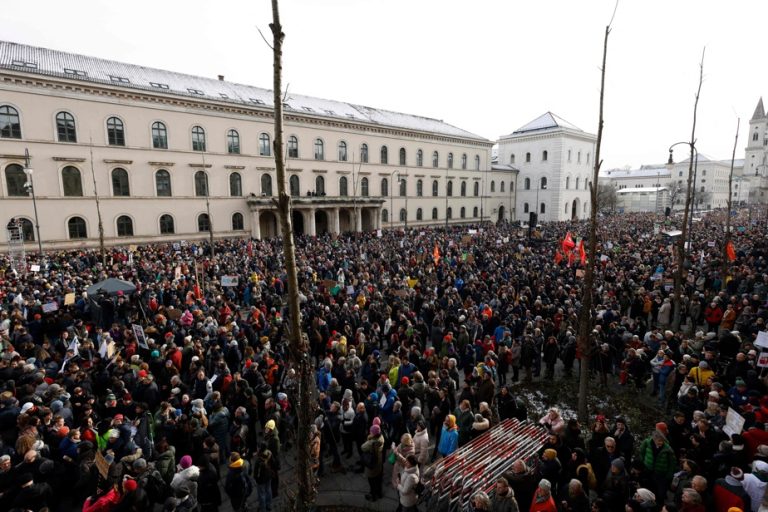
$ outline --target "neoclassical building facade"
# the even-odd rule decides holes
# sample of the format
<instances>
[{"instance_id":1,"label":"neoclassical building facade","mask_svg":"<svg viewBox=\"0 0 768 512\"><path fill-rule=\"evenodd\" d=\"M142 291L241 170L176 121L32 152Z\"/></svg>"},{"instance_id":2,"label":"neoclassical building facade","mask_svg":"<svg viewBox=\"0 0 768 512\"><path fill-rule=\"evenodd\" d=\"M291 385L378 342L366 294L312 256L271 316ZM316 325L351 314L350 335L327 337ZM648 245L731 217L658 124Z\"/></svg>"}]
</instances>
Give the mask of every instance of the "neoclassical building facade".
<instances>
[{"instance_id":1,"label":"neoclassical building facade","mask_svg":"<svg viewBox=\"0 0 768 512\"><path fill-rule=\"evenodd\" d=\"M215 237L271 237L280 233L275 203L277 188L272 144L274 132L271 90L206 78L7 42L0 42L0 222L21 221L27 242L36 239L34 206L44 248L97 245L99 216L107 245L206 238L211 227ZM293 198L294 231L309 235L511 219L511 211L496 207L508 203L516 172L491 170L491 141L438 120L290 93L285 102L285 148L289 191Z\"/></svg>"}]
</instances>

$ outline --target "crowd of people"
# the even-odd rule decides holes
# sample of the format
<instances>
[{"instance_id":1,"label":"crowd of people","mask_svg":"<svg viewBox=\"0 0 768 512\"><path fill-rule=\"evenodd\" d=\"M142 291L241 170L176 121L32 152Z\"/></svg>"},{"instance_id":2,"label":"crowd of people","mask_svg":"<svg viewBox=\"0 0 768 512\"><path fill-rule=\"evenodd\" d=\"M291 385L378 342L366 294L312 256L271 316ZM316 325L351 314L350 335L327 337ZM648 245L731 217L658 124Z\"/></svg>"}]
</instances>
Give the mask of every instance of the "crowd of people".
<instances>
[{"instance_id":1,"label":"crowd of people","mask_svg":"<svg viewBox=\"0 0 768 512\"><path fill-rule=\"evenodd\" d=\"M460 227L296 238L301 320L315 366L316 400L310 447L312 469L320 480L328 472L359 473L368 480L366 500L381 500L386 485L397 490L401 511L413 512L429 489L429 462L445 457L508 418L533 419L549 432L538 457L513 461L490 495L478 491L470 501L476 511L762 511L768 473L768 401L759 348L768 318L768 245L765 224L734 217L735 261L724 262L722 212L716 212L693 225L680 316L676 322L672 281L677 265L673 247L653 226L666 220L647 215L618 215L601 219L589 364L595 386L621 387L659 411L653 432L637 432L628 417L595 414L593 424L583 426L553 408L541 418L531 418L523 392L526 382L567 379L578 370L583 350L576 343L584 264L561 251L565 234L586 235L586 223L551 223L533 237L512 225ZM297 376L286 351L287 283L280 240L221 240L213 248L200 242L110 248L103 263L97 249L45 253L38 270L17 271L0 258L0 510L101 512L161 509L166 511L273 510L290 487L280 481L282 465L295 454ZM110 277L129 282L136 291L94 291L92 286Z\"/></svg>"}]
</instances>

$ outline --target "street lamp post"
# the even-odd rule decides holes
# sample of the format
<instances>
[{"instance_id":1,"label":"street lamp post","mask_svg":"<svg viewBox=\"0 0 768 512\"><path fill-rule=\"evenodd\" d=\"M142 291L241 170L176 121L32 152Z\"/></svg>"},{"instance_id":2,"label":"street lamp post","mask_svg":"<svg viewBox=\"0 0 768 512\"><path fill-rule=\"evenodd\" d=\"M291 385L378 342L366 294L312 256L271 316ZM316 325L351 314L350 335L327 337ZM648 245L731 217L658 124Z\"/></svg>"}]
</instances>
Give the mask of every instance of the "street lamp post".
<instances>
[{"instance_id":1,"label":"street lamp post","mask_svg":"<svg viewBox=\"0 0 768 512\"><path fill-rule=\"evenodd\" d=\"M33 201L33 205L35 220L35 225L38 245L39 255L41 259L43 257L41 237L40 238L39 220L36 202L36 197L33 180L33 170L30 166L30 157L28 149L25 148L25 165L24 172L27 177L27 181L24 186L28 193L31 193Z\"/></svg>"},{"instance_id":2,"label":"street lamp post","mask_svg":"<svg viewBox=\"0 0 768 512\"><path fill-rule=\"evenodd\" d=\"M539 215L541 211L539 203L539 191L542 190L546 190L547 188L546 184L543 182L543 178L539 178L539 182L538 185L539 185L536 190L536 204L535 209L537 216L537 221Z\"/></svg>"},{"instance_id":3,"label":"street lamp post","mask_svg":"<svg viewBox=\"0 0 768 512\"><path fill-rule=\"evenodd\" d=\"M695 167L694 162L698 162L698 152L695 146L695 142L683 141L672 144L669 148L669 155L667 166L671 171L674 165L673 154L673 148L678 145L684 144L689 146L691 154L689 163L688 184L686 194L686 199L680 239L678 246L677 270L675 278L675 289L674 293L675 305L673 325L673 331L679 329L681 320L683 273L686 262L686 239L688 243L688 252L691 248L691 243L690 239L692 228L692 216L691 212L695 189Z\"/></svg>"},{"instance_id":4,"label":"street lamp post","mask_svg":"<svg viewBox=\"0 0 768 512\"><path fill-rule=\"evenodd\" d=\"M445 206L445 225L446 235L447 237L448 225L449 222L448 211L449 198L448 193L448 187L449 181L447 176L446 175L446 179Z\"/></svg>"},{"instance_id":5,"label":"street lamp post","mask_svg":"<svg viewBox=\"0 0 768 512\"><path fill-rule=\"evenodd\" d=\"M390 187L390 213L389 217L390 229L392 229L394 224L394 210L393 201L394 187L394 183L393 179L395 174L398 174L398 181L399 183L399 171L396 170L391 172L389 181Z\"/></svg>"}]
</instances>

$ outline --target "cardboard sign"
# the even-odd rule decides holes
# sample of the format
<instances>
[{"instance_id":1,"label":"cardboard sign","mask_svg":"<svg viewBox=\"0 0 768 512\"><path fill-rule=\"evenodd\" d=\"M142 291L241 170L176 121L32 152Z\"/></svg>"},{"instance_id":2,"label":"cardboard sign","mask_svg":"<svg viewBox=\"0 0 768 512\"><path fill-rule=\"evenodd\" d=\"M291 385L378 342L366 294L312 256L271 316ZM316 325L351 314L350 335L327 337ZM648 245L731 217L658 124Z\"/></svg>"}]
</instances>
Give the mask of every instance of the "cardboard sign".
<instances>
[{"instance_id":1,"label":"cardboard sign","mask_svg":"<svg viewBox=\"0 0 768 512\"><path fill-rule=\"evenodd\" d=\"M72 305L75 303L75 293L67 293L65 296L64 300L64 304L65 306Z\"/></svg>"},{"instance_id":2,"label":"cardboard sign","mask_svg":"<svg viewBox=\"0 0 768 512\"><path fill-rule=\"evenodd\" d=\"M39 272L41 267L37 264L35 264L30 266L30 270L33 272Z\"/></svg>"},{"instance_id":3,"label":"cardboard sign","mask_svg":"<svg viewBox=\"0 0 768 512\"><path fill-rule=\"evenodd\" d=\"M43 313L50 313L54 312L58 310L58 304L55 302L50 302L42 305L42 309Z\"/></svg>"},{"instance_id":4,"label":"cardboard sign","mask_svg":"<svg viewBox=\"0 0 768 512\"><path fill-rule=\"evenodd\" d=\"M759 331L761 332L758 332L756 340L754 344L757 346L768 349L768 332L764 331Z\"/></svg>"},{"instance_id":5,"label":"cardboard sign","mask_svg":"<svg viewBox=\"0 0 768 512\"><path fill-rule=\"evenodd\" d=\"M768 367L768 352L762 351L764 352L761 352L757 360L757 366L763 368L764 368Z\"/></svg>"},{"instance_id":6,"label":"cardboard sign","mask_svg":"<svg viewBox=\"0 0 768 512\"><path fill-rule=\"evenodd\" d=\"M101 453L101 452L97 450L95 458L95 461L94 461L98 471L102 478L107 479L109 471L110 465Z\"/></svg>"},{"instance_id":7,"label":"cardboard sign","mask_svg":"<svg viewBox=\"0 0 768 512\"><path fill-rule=\"evenodd\" d=\"M376 236L379 238L381 238L383 235L381 228L380 230L379 228L376 232Z\"/></svg>"},{"instance_id":8,"label":"cardboard sign","mask_svg":"<svg viewBox=\"0 0 768 512\"><path fill-rule=\"evenodd\" d=\"M729 407L726 417L726 423L723 427L722 431L730 437L735 434L739 434L742 432L745 421L745 418L742 416L734 409Z\"/></svg>"},{"instance_id":9,"label":"cardboard sign","mask_svg":"<svg viewBox=\"0 0 768 512\"><path fill-rule=\"evenodd\" d=\"M174 275L175 279L177 280L181 278L182 274L182 270L180 266L178 266L175 268Z\"/></svg>"},{"instance_id":10,"label":"cardboard sign","mask_svg":"<svg viewBox=\"0 0 768 512\"><path fill-rule=\"evenodd\" d=\"M137 245L133 244L129 246L129 250L130 252L134 252L137 251Z\"/></svg>"},{"instance_id":11,"label":"cardboard sign","mask_svg":"<svg viewBox=\"0 0 768 512\"><path fill-rule=\"evenodd\" d=\"M234 287L238 286L238 276L234 275L230 275L228 276L226 275L221 277L221 286L226 287Z\"/></svg>"},{"instance_id":12,"label":"cardboard sign","mask_svg":"<svg viewBox=\"0 0 768 512\"><path fill-rule=\"evenodd\" d=\"M583 278L585 275L585 270L583 269L577 269L575 273L575 276L578 278Z\"/></svg>"},{"instance_id":13,"label":"cardboard sign","mask_svg":"<svg viewBox=\"0 0 768 512\"><path fill-rule=\"evenodd\" d=\"M716 243L713 241L709 241L707 244L708 247L715 247Z\"/></svg>"},{"instance_id":14,"label":"cardboard sign","mask_svg":"<svg viewBox=\"0 0 768 512\"><path fill-rule=\"evenodd\" d=\"M147 349L149 348L146 339L144 331L141 325L136 324L132 324L132 329L137 340L138 344L141 348Z\"/></svg>"},{"instance_id":15,"label":"cardboard sign","mask_svg":"<svg viewBox=\"0 0 768 512\"><path fill-rule=\"evenodd\" d=\"M399 297L402 298L404 298L408 296L408 291L403 289L397 289L399 290L395 290L394 294Z\"/></svg>"}]
</instances>

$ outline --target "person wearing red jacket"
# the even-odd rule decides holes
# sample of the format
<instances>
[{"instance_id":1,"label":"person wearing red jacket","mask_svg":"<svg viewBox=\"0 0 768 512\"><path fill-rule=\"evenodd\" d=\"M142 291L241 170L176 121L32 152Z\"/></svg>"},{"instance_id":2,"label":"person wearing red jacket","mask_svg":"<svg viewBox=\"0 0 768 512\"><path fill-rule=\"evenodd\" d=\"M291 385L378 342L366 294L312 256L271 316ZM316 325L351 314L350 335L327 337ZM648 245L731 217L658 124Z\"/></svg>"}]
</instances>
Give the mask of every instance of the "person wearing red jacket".
<instances>
[{"instance_id":1,"label":"person wearing red jacket","mask_svg":"<svg viewBox=\"0 0 768 512\"><path fill-rule=\"evenodd\" d=\"M557 507L551 493L551 483L546 479L542 479L539 483L533 497L529 512L557 512Z\"/></svg>"},{"instance_id":2,"label":"person wearing red jacket","mask_svg":"<svg viewBox=\"0 0 768 512\"><path fill-rule=\"evenodd\" d=\"M718 329L723 317L723 311L717 303L718 302L713 302L705 308L704 312L704 316L706 323L707 321L709 331L717 333Z\"/></svg>"},{"instance_id":3,"label":"person wearing red jacket","mask_svg":"<svg viewBox=\"0 0 768 512\"><path fill-rule=\"evenodd\" d=\"M122 498L122 494L118 490L117 484L113 484L106 488L98 491L96 495L87 498L83 505L82 512L110 512L116 508ZM135 480L127 479L123 484L123 488L130 492L136 490L137 484Z\"/></svg>"}]
</instances>

